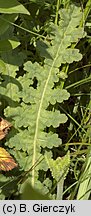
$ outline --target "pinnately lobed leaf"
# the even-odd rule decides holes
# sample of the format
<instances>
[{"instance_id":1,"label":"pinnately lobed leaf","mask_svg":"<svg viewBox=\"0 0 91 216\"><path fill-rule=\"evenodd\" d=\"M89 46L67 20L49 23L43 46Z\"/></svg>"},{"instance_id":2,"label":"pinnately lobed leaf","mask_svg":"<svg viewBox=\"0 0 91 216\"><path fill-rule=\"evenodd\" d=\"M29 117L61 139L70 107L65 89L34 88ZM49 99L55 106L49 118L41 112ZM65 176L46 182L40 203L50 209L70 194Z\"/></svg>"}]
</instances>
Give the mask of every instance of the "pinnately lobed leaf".
<instances>
[{"instance_id":1,"label":"pinnately lobed leaf","mask_svg":"<svg viewBox=\"0 0 91 216\"><path fill-rule=\"evenodd\" d=\"M53 179L54 177L57 182L60 181L61 178L65 178L68 172L69 167L70 163L70 155L68 151L67 154L63 157L59 157L55 160L51 159L53 158L48 157L48 153L46 154L45 155L46 160L48 164L48 166L49 166L52 173Z\"/></svg>"},{"instance_id":2,"label":"pinnately lobed leaf","mask_svg":"<svg viewBox=\"0 0 91 216\"><path fill-rule=\"evenodd\" d=\"M43 66L35 62L35 63L28 61L24 64L24 69L26 73L21 78L21 76L17 78L17 82L20 84L21 88L16 90L17 94L16 98L20 100L21 97L22 101L20 105L16 107L10 107L8 106L5 110L5 116L12 118L14 122L14 127L18 130L17 134L13 136L6 144L10 147L16 147L16 151L21 150L27 153L27 163L25 163L25 170L29 170L30 166L34 165L36 161L43 152L45 155L45 147L49 150L53 148L54 146L57 147L61 145L62 141L58 136L56 132L56 128L62 123L64 124L67 120L67 116L59 111L56 107L56 103L63 103L64 101L69 99L70 95L65 89L61 89L58 84L60 80L59 71L59 67L64 63L70 63L81 60L82 56L79 52L79 50L71 47L71 44L78 41L79 39L83 37L83 29L79 27L79 25L81 18L81 13L77 7L71 7L70 11L66 9L60 11L61 17L60 21L58 26L54 24L50 24L51 34L51 43L45 40L45 41L40 40L35 49L39 50L41 55L45 53L44 57L45 57ZM48 165L45 158L36 168L32 170L30 181L32 184L32 186L38 185L38 170L44 167L44 169L48 170ZM20 160L16 153L16 158L21 166L21 157ZM41 48L41 42L43 49L43 44L45 51ZM34 86L36 80L36 88ZM12 91L12 96L14 93Z\"/></svg>"}]
</instances>

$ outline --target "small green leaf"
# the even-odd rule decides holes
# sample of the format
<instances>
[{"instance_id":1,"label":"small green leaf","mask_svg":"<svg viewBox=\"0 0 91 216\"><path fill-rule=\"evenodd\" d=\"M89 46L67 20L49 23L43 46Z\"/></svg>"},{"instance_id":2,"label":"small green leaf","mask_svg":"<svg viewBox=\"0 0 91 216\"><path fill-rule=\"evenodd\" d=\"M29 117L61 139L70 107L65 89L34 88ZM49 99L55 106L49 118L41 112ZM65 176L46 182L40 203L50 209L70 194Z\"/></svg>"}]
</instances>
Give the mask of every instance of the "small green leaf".
<instances>
[{"instance_id":1,"label":"small green leaf","mask_svg":"<svg viewBox=\"0 0 91 216\"><path fill-rule=\"evenodd\" d=\"M6 71L6 65L3 60L0 59L0 73L5 73Z\"/></svg>"},{"instance_id":2,"label":"small green leaf","mask_svg":"<svg viewBox=\"0 0 91 216\"><path fill-rule=\"evenodd\" d=\"M20 45L20 42L12 40L0 40L0 52L4 52L9 51L16 48L16 47Z\"/></svg>"},{"instance_id":3,"label":"small green leaf","mask_svg":"<svg viewBox=\"0 0 91 216\"><path fill-rule=\"evenodd\" d=\"M64 177L65 178L68 172L68 170L70 163L70 156L69 152L63 157L59 157L55 160L54 160L49 157L48 158L48 153L46 153L45 157L50 169L52 173L53 178L55 178L57 182L62 178L60 177Z\"/></svg>"}]
</instances>

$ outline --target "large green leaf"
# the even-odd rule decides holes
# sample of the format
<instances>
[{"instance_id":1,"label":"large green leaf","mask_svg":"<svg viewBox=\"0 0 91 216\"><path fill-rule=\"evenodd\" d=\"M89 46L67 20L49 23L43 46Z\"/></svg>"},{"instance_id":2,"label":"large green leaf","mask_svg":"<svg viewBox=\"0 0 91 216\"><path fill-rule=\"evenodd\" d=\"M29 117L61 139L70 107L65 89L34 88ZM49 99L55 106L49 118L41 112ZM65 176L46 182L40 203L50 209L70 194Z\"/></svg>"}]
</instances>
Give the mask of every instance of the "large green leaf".
<instances>
[{"instance_id":1,"label":"large green leaf","mask_svg":"<svg viewBox=\"0 0 91 216\"><path fill-rule=\"evenodd\" d=\"M7 1L0 0L0 13L9 13L7 14L19 13L28 14L29 16L29 13L25 7L16 0L5 0Z\"/></svg>"},{"instance_id":2,"label":"large green leaf","mask_svg":"<svg viewBox=\"0 0 91 216\"><path fill-rule=\"evenodd\" d=\"M59 22L59 26L54 24L50 26L51 31L50 35L51 43L45 40L40 40L40 44L44 44L44 51L37 43L37 47L40 53L45 53L45 58L42 66L36 62L32 63L31 61L27 61L24 65L25 75L17 78L17 82L21 85L20 89L16 87L14 92L12 89L12 98L15 97L17 101L22 100L18 107L11 106L13 107L8 106L5 111L5 115L13 120L14 126L17 131L15 135L11 133L12 137L6 144L11 148L14 147L16 148L16 152L12 151L18 161L22 169L21 159L17 153L20 150L24 152L27 157L27 161L23 154L21 153L22 161L25 161L25 169L23 164L23 169L27 170L36 163L43 151L44 156L45 154L45 148L49 151L54 147L58 147L61 145L62 141L58 136L56 128L62 123L63 125L67 120L67 116L63 113L58 110L58 104L63 103L64 101L69 99L70 95L66 90L59 87L60 79L59 73L61 73L59 69L62 63L70 63L81 60L82 56L79 52L79 50L71 47L72 44L76 42L83 37L84 33L82 28L79 28L79 24L81 19L81 13L79 8L75 7L71 7L70 11L66 9L62 11L61 21ZM38 188L38 184L41 189L41 184L39 184L38 171L42 169L47 171L49 167L45 159L34 169L32 170L30 178L30 183L34 186ZM6 91L6 95L10 96Z\"/></svg>"},{"instance_id":3,"label":"large green leaf","mask_svg":"<svg viewBox=\"0 0 91 216\"><path fill-rule=\"evenodd\" d=\"M8 22L14 22L16 20L17 16L16 14L2 14L4 15L0 15L0 35L4 34L8 29L9 28L11 24Z\"/></svg>"}]
</instances>

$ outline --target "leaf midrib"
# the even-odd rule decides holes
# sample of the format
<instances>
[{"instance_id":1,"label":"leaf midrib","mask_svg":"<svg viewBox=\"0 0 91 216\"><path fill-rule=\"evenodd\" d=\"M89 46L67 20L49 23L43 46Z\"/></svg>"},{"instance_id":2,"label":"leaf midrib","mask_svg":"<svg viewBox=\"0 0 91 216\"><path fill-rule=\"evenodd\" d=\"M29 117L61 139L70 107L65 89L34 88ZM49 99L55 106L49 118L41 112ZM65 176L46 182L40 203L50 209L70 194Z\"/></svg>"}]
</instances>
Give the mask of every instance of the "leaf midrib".
<instances>
[{"instance_id":1,"label":"leaf midrib","mask_svg":"<svg viewBox=\"0 0 91 216\"><path fill-rule=\"evenodd\" d=\"M36 160L36 145L37 141L38 129L39 122L41 110L44 98L45 93L47 88L48 82L49 82L52 71L53 68L56 60L58 56L59 51L64 39L65 39L65 37L66 33L71 21L72 17L71 15L71 18L65 32L64 31L64 36L59 46L55 57L52 65L50 69L48 77L45 84L44 91L43 91L41 99L39 108L37 117L36 122L36 126L34 138L33 147L34 145L33 153L32 166L35 164ZM35 169L33 169L32 172L32 181L31 182L33 187L34 187L35 179ZM74 9L73 12L74 14Z\"/></svg>"}]
</instances>

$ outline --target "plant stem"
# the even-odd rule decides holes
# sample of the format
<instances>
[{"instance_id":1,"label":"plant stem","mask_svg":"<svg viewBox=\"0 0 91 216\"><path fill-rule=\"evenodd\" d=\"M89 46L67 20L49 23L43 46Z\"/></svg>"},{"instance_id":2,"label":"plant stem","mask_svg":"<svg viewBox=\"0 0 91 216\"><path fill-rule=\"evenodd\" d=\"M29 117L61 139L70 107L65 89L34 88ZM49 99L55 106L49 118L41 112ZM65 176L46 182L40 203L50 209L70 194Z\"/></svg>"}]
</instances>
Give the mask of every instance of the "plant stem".
<instances>
[{"instance_id":1,"label":"plant stem","mask_svg":"<svg viewBox=\"0 0 91 216\"><path fill-rule=\"evenodd\" d=\"M55 23L57 26L58 20L58 15L60 4L60 0L57 0L56 11Z\"/></svg>"},{"instance_id":2,"label":"plant stem","mask_svg":"<svg viewBox=\"0 0 91 216\"><path fill-rule=\"evenodd\" d=\"M88 1L84 10L82 19L81 20L80 25L81 27L84 26L86 20L91 9L91 0L88 0Z\"/></svg>"},{"instance_id":3,"label":"plant stem","mask_svg":"<svg viewBox=\"0 0 91 216\"><path fill-rule=\"evenodd\" d=\"M56 200L62 200L63 190L64 178L60 178L62 179L57 183L57 196Z\"/></svg>"}]
</instances>

